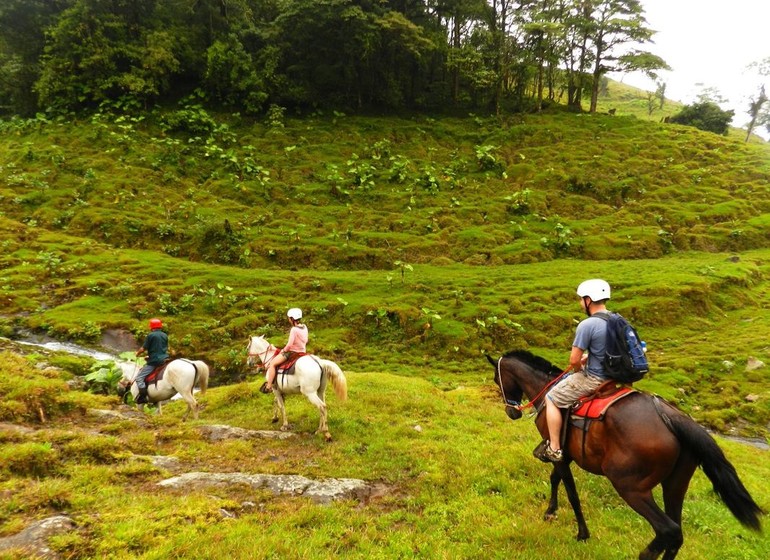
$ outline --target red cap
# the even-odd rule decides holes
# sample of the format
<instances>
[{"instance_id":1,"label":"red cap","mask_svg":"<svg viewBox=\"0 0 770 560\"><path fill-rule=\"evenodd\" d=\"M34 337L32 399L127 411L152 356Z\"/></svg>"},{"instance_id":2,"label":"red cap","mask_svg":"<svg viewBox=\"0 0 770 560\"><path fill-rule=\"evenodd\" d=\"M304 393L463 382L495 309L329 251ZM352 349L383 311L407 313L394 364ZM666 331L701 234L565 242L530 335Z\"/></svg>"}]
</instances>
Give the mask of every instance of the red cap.
<instances>
[{"instance_id":1,"label":"red cap","mask_svg":"<svg viewBox=\"0 0 770 560\"><path fill-rule=\"evenodd\" d=\"M149 320L149 326L152 331L153 330L162 328L162 323L160 319L154 318Z\"/></svg>"}]
</instances>

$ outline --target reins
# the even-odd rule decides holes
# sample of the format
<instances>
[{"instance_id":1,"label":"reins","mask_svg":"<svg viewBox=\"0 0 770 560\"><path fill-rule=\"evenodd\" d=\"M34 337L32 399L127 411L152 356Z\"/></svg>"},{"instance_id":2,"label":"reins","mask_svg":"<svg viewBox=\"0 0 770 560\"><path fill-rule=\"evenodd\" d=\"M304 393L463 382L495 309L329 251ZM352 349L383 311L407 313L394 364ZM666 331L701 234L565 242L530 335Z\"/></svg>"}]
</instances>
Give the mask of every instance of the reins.
<instances>
[{"instance_id":1,"label":"reins","mask_svg":"<svg viewBox=\"0 0 770 560\"><path fill-rule=\"evenodd\" d=\"M267 367L272 360L279 354L279 350L276 346L273 355L268 358L268 354L272 346L269 342L264 352L250 352L252 342L250 339L249 346L247 352L248 357L254 356L258 357L263 367Z\"/></svg>"},{"instance_id":2,"label":"reins","mask_svg":"<svg viewBox=\"0 0 770 560\"><path fill-rule=\"evenodd\" d=\"M498 360L497 366L498 382L505 407L521 411L527 408L534 406L535 402L542 398L548 391L551 387L559 381L571 370L572 366L569 366L543 387L539 393L526 404L522 405L520 401L510 400L506 397L504 388L503 386L501 364L503 357Z\"/></svg>"}]
</instances>

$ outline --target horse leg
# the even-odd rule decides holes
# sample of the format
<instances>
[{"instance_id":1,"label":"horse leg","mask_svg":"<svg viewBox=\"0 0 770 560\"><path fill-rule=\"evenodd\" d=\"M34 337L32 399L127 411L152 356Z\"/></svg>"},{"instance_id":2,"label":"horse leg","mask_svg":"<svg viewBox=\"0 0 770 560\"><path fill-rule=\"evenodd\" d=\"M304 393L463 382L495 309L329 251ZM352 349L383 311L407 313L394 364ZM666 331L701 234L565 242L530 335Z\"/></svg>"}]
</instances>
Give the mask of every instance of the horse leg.
<instances>
[{"instance_id":1,"label":"horse leg","mask_svg":"<svg viewBox=\"0 0 770 560\"><path fill-rule=\"evenodd\" d=\"M187 409L182 418L183 421L186 421L190 413L193 412L193 416L196 421L198 418L199 406L196 399L194 397L191 390L187 390L180 393L187 404Z\"/></svg>"},{"instance_id":2,"label":"horse leg","mask_svg":"<svg viewBox=\"0 0 770 560\"><path fill-rule=\"evenodd\" d=\"M671 520L679 526L681 535L682 510L685 497L691 479L697 467L694 461L687 459L681 456L672 474L666 479L662 483L664 506L666 514ZM667 548L663 556L663 560L673 560L677 555L679 550L683 543L683 535L680 540Z\"/></svg>"},{"instance_id":3,"label":"horse leg","mask_svg":"<svg viewBox=\"0 0 770 560\"><path fill-rule=\"evenodd\" d=\"M578 527L578 532L576 538L578 541L587 540L590 536L589 530L585 521L580 500L579 495L576 489L575 481L569 463L565 462L566 463L554 465L554 473L552 473L552 488L553 486L553 476L556 475L563 481L567 496L574 513ZM558 479L556 485L558 488Z\"/></svg>"},{"instance_id":4,"label":"horse leg","mask_svg":"<svg viewBox=\"0 0 770 560\"><path fill-rule=\"evenodd\" d=\"M320 417L319 426L315 434L323 433L326 441L331 441L331 435L328 430L327 419L327 410L326 403L315 393L310 393L305 395L310 402L318 408Z\"/></svg>"},{"instance_id":5,"label":"horse leg","mask_svg":"<svg viewBox=\"0 0 770 560\"><path fill-rule=\"evenodd\" d=\"M561 481L561 477L555 465L554 466L550 475L550 484L551 490L548 508L547 509L544 515L544 520L550 521L556 518L556 512L558 508L558 488Z\"/></svg>"},{"instance_id":6,"label":"horse leg","mask_svg":"<svg viewBox=\"0 0 770 560\"><path fill-rule=\"evenodd\" d=\"M675 556L683 540L680 526L665 514L654 500L651 490L642 491L633 489L619 488L615 481L612 482L619 494L631 508L647 520L655 532L655 537L639 555L639 560L656 560L665 551L673 551L674 556L667 556L669 560Z\"/></svg>"},{"instance_id":7,"label":"horse leg","mask_svg":"<svg viewBox=\"0 0 770 560\"><path fill-rule=\"evenodd\" d=\"M277 419L279 410L282 418L282 424L280 428L281 431L288 431L289 429L283 394L278 390L274 390L274 421Z\"/></svg>"}]
</instances>

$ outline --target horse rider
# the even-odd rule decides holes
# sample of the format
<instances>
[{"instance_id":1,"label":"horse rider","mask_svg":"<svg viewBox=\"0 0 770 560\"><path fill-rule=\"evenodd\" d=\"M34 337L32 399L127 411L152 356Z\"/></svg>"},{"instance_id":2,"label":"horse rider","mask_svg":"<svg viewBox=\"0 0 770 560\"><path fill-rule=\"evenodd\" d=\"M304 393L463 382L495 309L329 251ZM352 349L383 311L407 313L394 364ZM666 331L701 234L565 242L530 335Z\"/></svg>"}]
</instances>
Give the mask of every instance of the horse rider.
<instances>
[{"instance_id":1,"label":"horse rider","mask_svg":"<svg viewBox=\"0 0 770 560\"><path fill-rule=\"evenodd\" d=\"M146 352L148 355L145 366L139 372L135 379L135 382L139 391L136 401L137 404L144 404L148 402L148 394L145 379L156 367L161 365L169 358L168 343L168 336L162 329L163 325L160 319L152 318L149 322L150 332L146 338L141 348L136 351L137 357Z\"/></svg>"},{"instance_id":2,"label":"horse rider","mask_svg":"<svg viewBox=\"0 0 770 560\"><path fill-rule=\"evenodd\" d=\"M266 382L260 390L264 393L270 393L276 376L276 368L285 363L296 353L305 353L309 335L307 326L301 322L302 316L302 311L298 308L292 308L287 311L287 316L291 325L288 341L279 354L269 361L266 377Z\"/></svg>"},{"instance_id":3,"label":"horse rider","mask_svg":"<svg viewBox=\"0 0 770 560\"><path fill-rule=\"evenodd\" d=\"M556 384L545 396L546 412L546 419L549 437L541 453L537 457L552 462L560 462L563 457L560 440L563 418L561 409L568 408L577 400L593 392L610 378L605 375L603 362L606 348L607 321L593 316L598 312L606 312L606 303L610 298L610 285L602 279L593 279L582 282L577 289L581 308L588 316L578 324L569 359L569 367L574 372Z\"/></svg>"}]
</instances>

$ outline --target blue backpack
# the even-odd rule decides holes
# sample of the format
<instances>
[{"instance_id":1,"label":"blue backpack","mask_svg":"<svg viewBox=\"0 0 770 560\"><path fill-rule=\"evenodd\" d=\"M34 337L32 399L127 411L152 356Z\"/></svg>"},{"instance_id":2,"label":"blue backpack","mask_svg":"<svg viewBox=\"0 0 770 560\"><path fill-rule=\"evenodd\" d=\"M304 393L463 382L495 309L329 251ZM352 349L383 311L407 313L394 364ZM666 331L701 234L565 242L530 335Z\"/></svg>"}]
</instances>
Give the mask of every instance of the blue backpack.
<instances>
[{"instance_id":1,"label":"blue backpack","mask_svg":"<svg viewBox=\"0 0 770 560\"><path fill-rule=\"evenodd\" d=\"M607 321L606 353L603 364L607 376L622 383L631 384L639 380L649 371L649 367L644 350L637 332L620 314L612 312L601 312L593 314Z\"/></svg>"}]
</instances>

